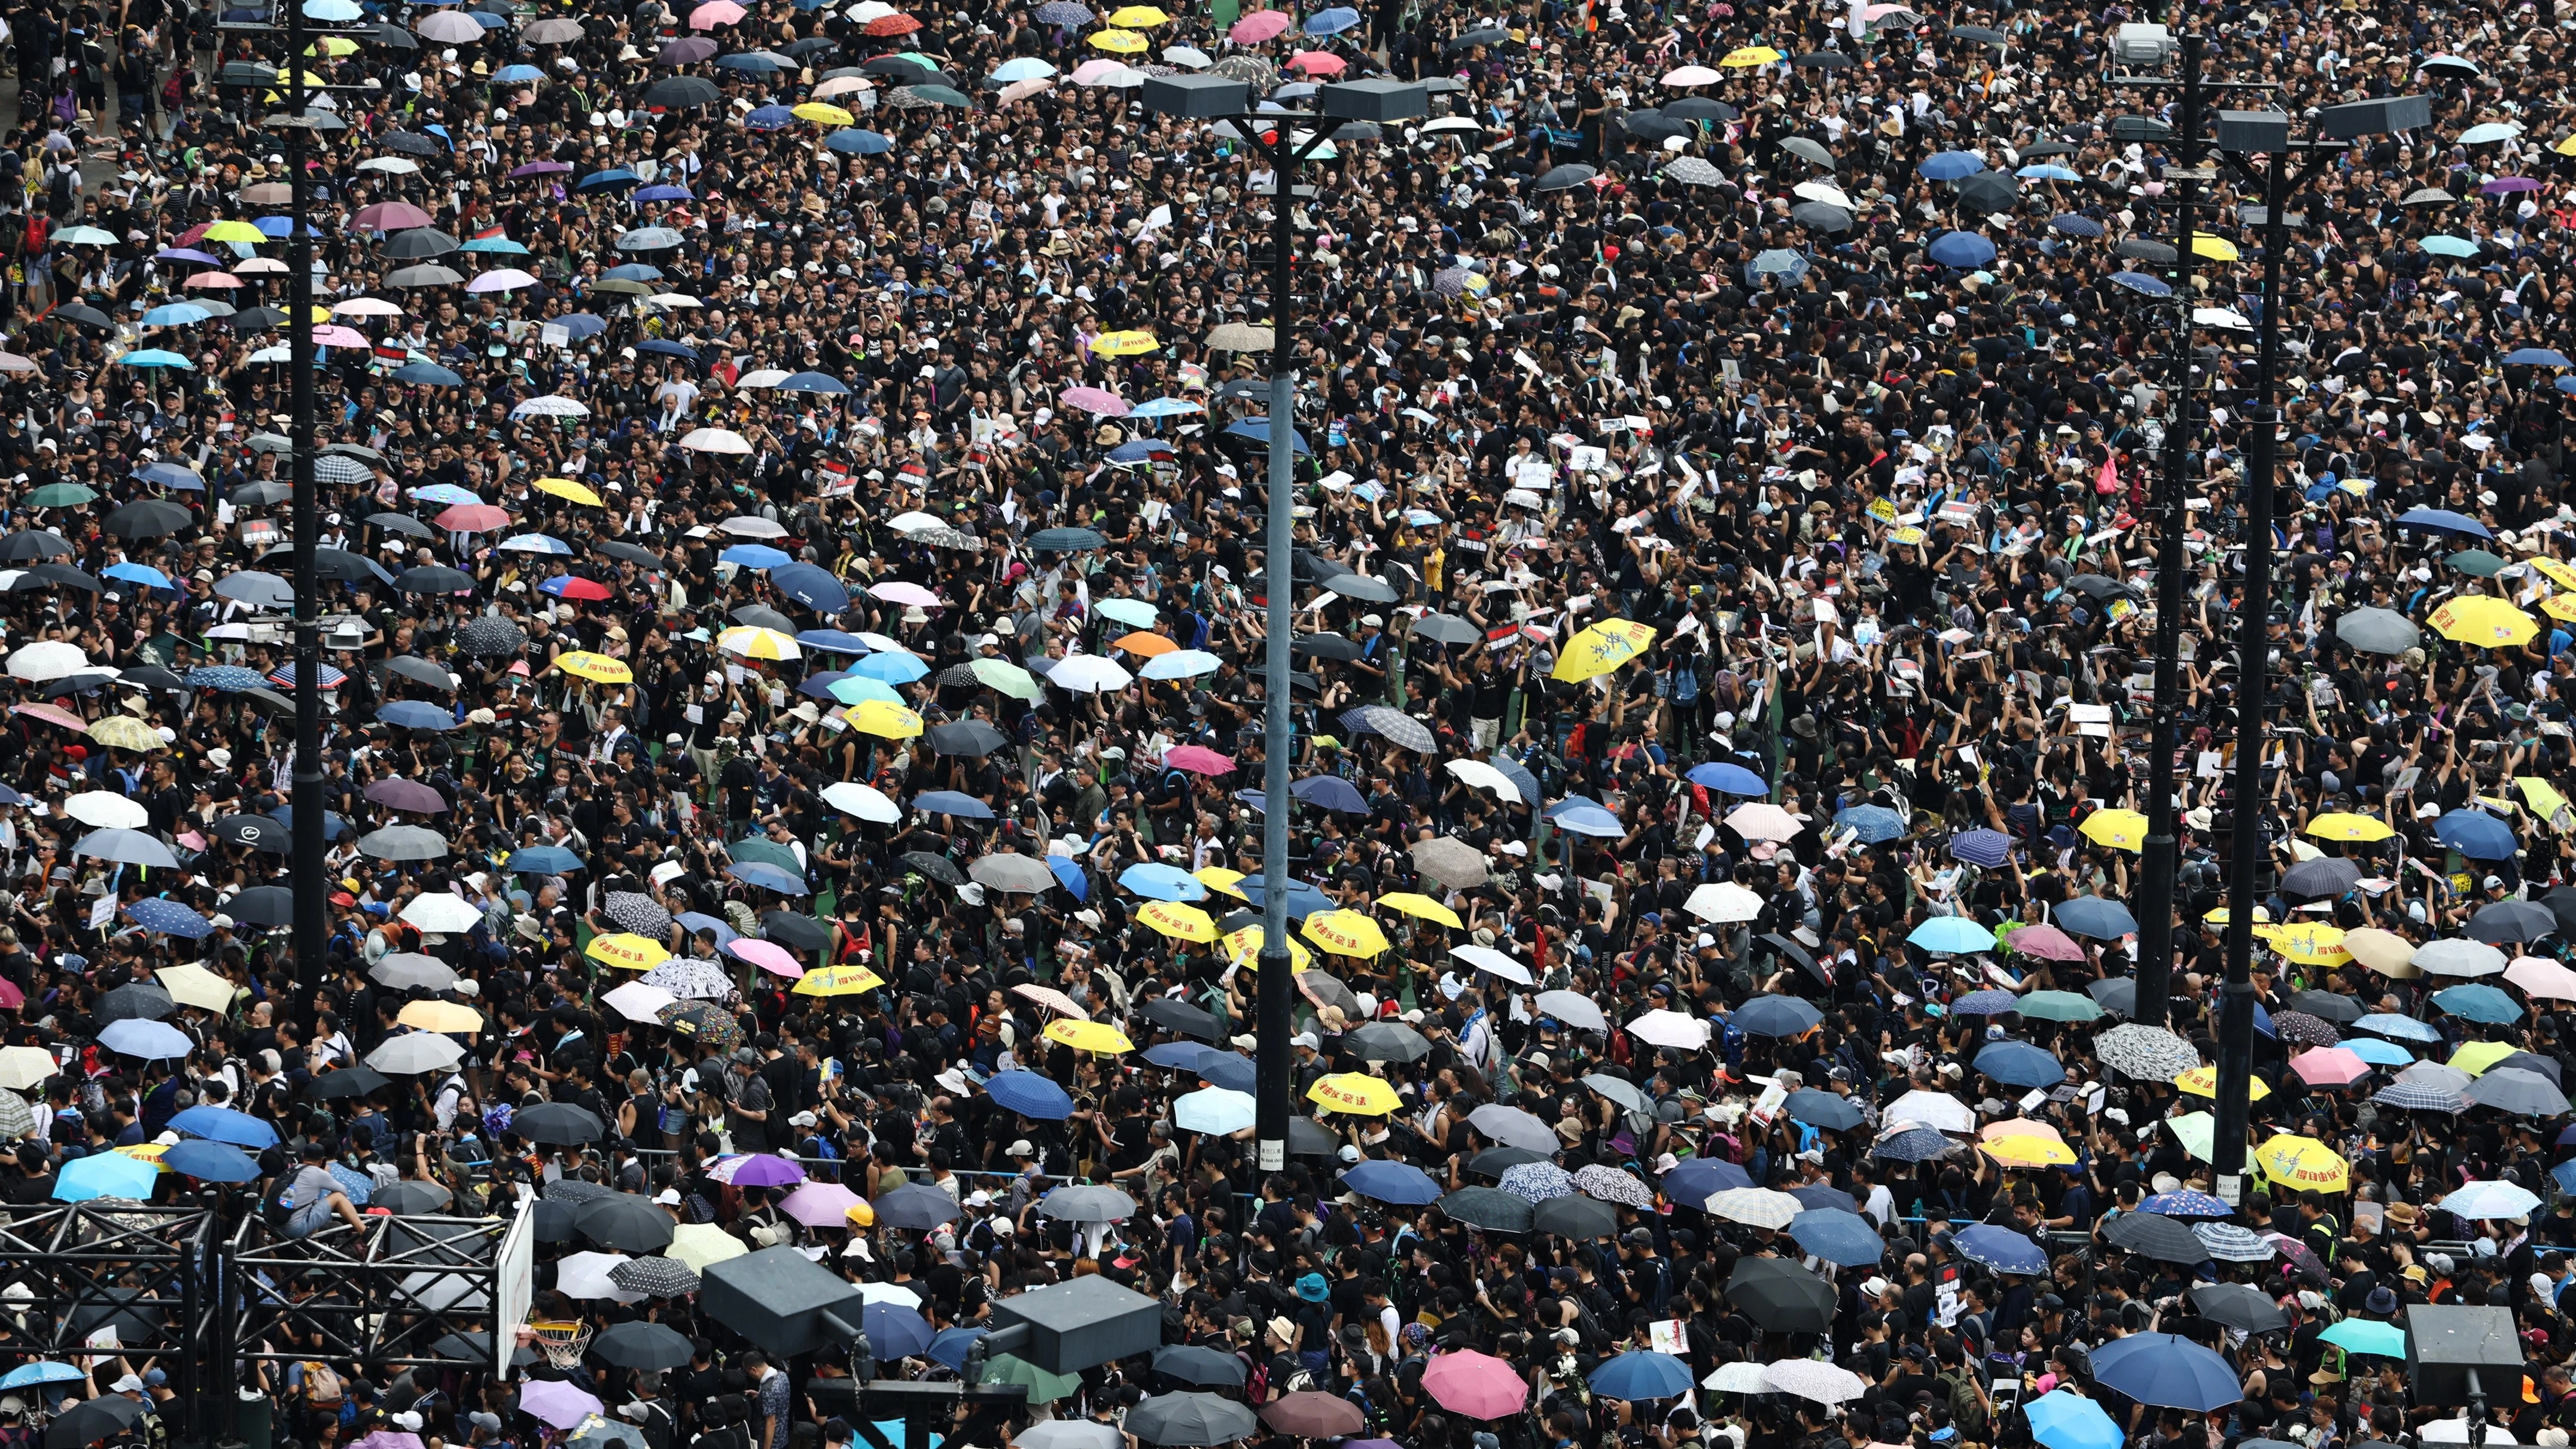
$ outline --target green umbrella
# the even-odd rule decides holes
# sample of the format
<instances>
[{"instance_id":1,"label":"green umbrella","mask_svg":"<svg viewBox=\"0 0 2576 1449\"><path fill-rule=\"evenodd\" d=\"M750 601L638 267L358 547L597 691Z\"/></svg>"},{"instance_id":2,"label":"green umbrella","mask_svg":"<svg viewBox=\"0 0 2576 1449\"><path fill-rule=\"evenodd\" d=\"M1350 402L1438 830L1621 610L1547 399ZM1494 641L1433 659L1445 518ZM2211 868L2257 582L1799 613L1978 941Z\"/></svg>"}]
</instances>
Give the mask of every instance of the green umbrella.
<instances>
[{"instance_id":1,"label":"green umbrella","mask_svg":"<svg viewBox=\"0 0 2576 1449\"><path fill-rule=\"evenodd\" d=\"M981 1383L987 1386L1001 1384L1018 1384L1027 1386L1029 1400L1034 1403L1052 1402L1069 1396L1082 1386L1079 1376L1048 1373L1014 1354L998 1354L988 1360Z\"/></svg>"},{"instance_id":2,"label":"green umbrella","mask_svg":"<svg viewBox=\"0 0 2576 1449\"><path fill-rule=\"evenodd\" d=\"M2163 1125L2191 1155L2205 1161L2211 1160L2215 1123L2213 1115L2207 1112L2195 1112L2164 1118Z\"/></svg>"},{"instance_id":3,"label":"green umbrella","mask_svg":"<svg viewBox=\"0 0 2576 1449\"><path fill-rule=\"evenodd\" d=\"M2057 990L2031 992L2022 998L2016 1010L2025 1017L2070 1022L2082 1022L2100 1018L2104 1013L2101 1007L2090 997L2081 993Z\"/></svg>"},{"instance_id":4,"label":"green umbrella","mask_svg":"<svg viewBox=\"0 0 2576 1449\"><path fill-rule=\"evenodd\" d=\"M1125 598L1104 600L1095 605L1095 612L1105 618L1140 629L1152 627L1158 615L1155 607L1141 600Z\"/></svg>"},{"instance_id":5,"label":"green umbrella","mask_svg":"<svg viewBox=\"0 0 2576 1449\"><path fill-rule=\"evenodd\" d=\"M2460 572L2482 578L2494 577L2504 566L2504 560L2484 549L2469 549L2452 554L2445 560L2449 567Z\"/></svg>"},{"instance_id":6,"label":"green umbrella","mask_svg":"<svg viewBox=\"0 0 2576 1449\"><path fill-rule=\"evenodd\" d=\"M789 847L761 837L751 837L730 844L727 848L737 863L759 862L776 866L802 879L805 872L804 866Z\"/></svg>"},{"instance_id":7,"label":"green umbrella","mask_svg":"<svg viewBox=\"0 0 2576 1449\"><path fill-rule=\"evenodd\" d=\"M82 485L69 483L56 483L35 490L28 498L30 506L42 508L64 508L81 506L95 501L98 496L93 490Z\"/></svg>"},{"instance_id":8,"label":"green umbrella","mask_svg":"<svg viewBox=\"0 0 2576 1449\"><path fill-rule=\"evenodd\" d=\"M879 680L859 675L845 675L826 686L833 697L845 704L856 705L872 699L908 706L908 702L890 686Z\"/></svg>"},{"instance_id":9,"label":"green umbrella","mask_svg":"<svg viewBox=\"0 0 2576 1449\"><path fill-rule=\"evenodd\" d=\"M1005 695L1025 701L1035 701L1042 697L1043 691L1036 679L1026 669L1002 659L979 658L970 663L971 672L987 686Z\"/></svg>"},{"instance_id":10,"label":"green umbrella","mask_svg":"<svg viewBox=\"0 0 2576 1449\"><path fill-rule=\"evenodd\" d=\"M908 88L911 94L919 99L942 105L961 108L971 108L972 102L966 95L950 87L941 85L922 85Z\"/></svg>"}]
</instances>

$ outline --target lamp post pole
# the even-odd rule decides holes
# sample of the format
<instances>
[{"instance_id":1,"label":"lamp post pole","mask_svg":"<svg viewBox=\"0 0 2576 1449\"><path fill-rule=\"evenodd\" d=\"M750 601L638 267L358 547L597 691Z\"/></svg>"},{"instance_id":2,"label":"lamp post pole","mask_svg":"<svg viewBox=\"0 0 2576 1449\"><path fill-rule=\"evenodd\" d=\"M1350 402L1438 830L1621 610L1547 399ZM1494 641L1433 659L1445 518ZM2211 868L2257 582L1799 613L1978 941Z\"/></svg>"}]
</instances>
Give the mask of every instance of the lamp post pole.
<instances>
[{"instance_id":1,"label":"lamp post pole","mask_svg":"<svg viewBox=\"0 0 2576 1449\"><path fill-rule=\"evenodd\" d=\"M301 983L308 988L319 984L327 969L324 781L321 720L319 586L316 555L320 513L314 491L315 418L312 261L309 219L307 80L309 41L302 0L285 0L288 74L285 152L289 173L288 305L291 389L290 410L294 604L292 650L294 666L295 747L290 796L292 811L293 950Z\"/></svg>"}]
</instances>

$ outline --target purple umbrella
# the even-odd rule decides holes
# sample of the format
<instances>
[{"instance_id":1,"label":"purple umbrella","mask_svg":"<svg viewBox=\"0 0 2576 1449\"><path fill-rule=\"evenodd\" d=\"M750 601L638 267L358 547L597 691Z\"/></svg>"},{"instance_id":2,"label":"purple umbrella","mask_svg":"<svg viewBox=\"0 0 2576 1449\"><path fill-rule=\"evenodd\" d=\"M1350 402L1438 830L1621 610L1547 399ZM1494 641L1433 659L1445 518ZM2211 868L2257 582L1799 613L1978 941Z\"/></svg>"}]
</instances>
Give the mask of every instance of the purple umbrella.
<instances>
[{"instance_id":1,"label":"purple umbrella","mask_svg":"<svg viewBox=\"0 0 2576 1449\"><path fill-rule=\"evenodd\" d=\"M719 48L714 40L703 37L684 37L667 42L661 47L656 59L657 64L668 66L680 66L702 62L713 57Z\"/></svg>"},{"instance_id":2,"label":"purple umbrella","mask_svg":"<svg viewBox=\"0 0 2576 1449\"><path fill-rule=\"evenodd\" d=\"M200 250L185 248L168 248L156 253L155 260L187 262L223 266L222 260Z\"/></svg>"},{"instance_id":3,"label":"purple umbrella","mask_svg":"<svg viewBox=\"0 0 2576 1449\"><path fill-rule=\"evenodd\" d=\"M2501 195L2540 190L2541 182L2531 178L2515 176L2507 176L2493 179L2480 187L2482 194Z\"/></svg>"},{"instance_id":4,"label":"purple umbrella","mask_svg":"<svg viewBox=\"0 0 2576 1449\"><path fill-rule=\"evenodd\" d=\"M841 1184L809 1181L785 1197L780 1204L781 1210L791 1218L810 1227L844 1227L848 1225L847 1211L863 1201L855 1193Z\"/></svg>"},{"instance_id":5,"label":"purple umbrella","mask_svg":"<svg viewBox=\"0 0 2576 1449\"><path fill-rule=\"evenodd\" d=\"M364 791L365 798L397 810L425 813L441 813L447 810L447 804L435 789L422 782L401 778L389 778L371 783Z\"/></svg>"},{"instance_id":6,"label":"purple umbrella","mask_svg":"<svg viewBox=\"0 0 2576 1449\"><path fill-rule=\"evenodd\" d=\"M422 1442L416 1434L400 1431L379 1429L356 1441L350 1449L424 1449Z\"/></svg>"},{"instance_id":7,"label":"purple umbrella","mask_svg":"<svg viewBox=\"0 0 2576 1449\"><path fill-rule=\"evenodd\" d=\"M533 177L568 173L572 169L569 164L550 160L526 163L509 172L510 179L521 179Z\"/></svg>"},{"instance_id":8,"label":"purple umbrella","mask_svg":"<svg viewBox=\"0 0 2576 1449\"><path fill-rule=\"evenodd\" d=\"M599 1399L567 1382L551 1380L532 1380L524 1383L519 1396L519 1409L549 1426L559 1429L569 1429L579 1424L587 1417L604 1414L604 1406Z\"/></svg>"},{"instance_id":9,"label":"purple umbrella","mask_svg":"<svg viewBox=\"0 0 2576 1449\"><path fill-rule=\"evenodd\" d=\"M732 1170L728 1180L736 1187L778 1187L801 1183L806 1179L804 1169L794 1161L770 1154L754 1154L740 1160L740 1165Z\"/></svg>"}]
</instances>

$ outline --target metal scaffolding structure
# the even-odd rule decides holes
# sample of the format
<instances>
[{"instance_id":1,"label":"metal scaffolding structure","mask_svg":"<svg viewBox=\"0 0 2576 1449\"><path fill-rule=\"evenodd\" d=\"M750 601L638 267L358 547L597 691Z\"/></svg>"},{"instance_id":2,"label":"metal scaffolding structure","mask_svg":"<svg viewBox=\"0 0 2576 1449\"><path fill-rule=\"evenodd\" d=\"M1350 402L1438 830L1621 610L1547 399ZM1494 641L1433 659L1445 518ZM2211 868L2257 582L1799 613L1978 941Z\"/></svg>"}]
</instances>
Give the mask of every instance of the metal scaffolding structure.
<instances>
[{"instance_id":1,"label":"metal scaffolding structure","mask_svg":"<svg viewBox=\"0 0 2576 1449\"><path fill-rule=\"evenodd\" d=\"M219 1331L220 1299L215 1217L209 1209L147 1206L112 1200L0 1208L0 1308L18 1319L24 1347L36 1358L71 1360L77 1355L113 1352L163 1365L175 1390L184 1396L199 1393L208 1360L201 1350Z\"/></svg>"},{"instance_id":2,"label":"metal scaffolding structure","mask_svg":"<svg viewBox=\"0 0 2576 1449\"><path fill-rule=\"evenodd\" d=\"M243 1222L225 1248L229 1354L237 1363L346 1358L393 1366L447 1366L490 1371L501 1245L512 1218L369 1217L359 1229L337 1221L301 1239L287 1239L256 1217Z\"/></svg>"}]
</instances>

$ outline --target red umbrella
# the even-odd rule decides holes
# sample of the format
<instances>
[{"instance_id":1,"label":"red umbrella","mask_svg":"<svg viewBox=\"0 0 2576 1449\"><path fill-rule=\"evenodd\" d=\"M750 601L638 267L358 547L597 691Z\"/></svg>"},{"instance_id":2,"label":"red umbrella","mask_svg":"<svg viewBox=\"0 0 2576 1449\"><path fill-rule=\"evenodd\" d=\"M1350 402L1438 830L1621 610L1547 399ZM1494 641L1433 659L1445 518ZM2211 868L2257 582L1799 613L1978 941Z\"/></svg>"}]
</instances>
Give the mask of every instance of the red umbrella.
<instances>
[{"instance_id":1,"label":"red umbrella","mask_svg":"<svg viewBox=\"0 0 2576 1449\"><path fill-rule=\"evenodd\" d=\"M1330 52L1309 51L1296 53L1286 64L1285 69L1309 75L1330 76L1340 74L1346 67L1346 62L1339 56Z\"/></svg>"},{"instance_id":2,"label":"red umbrella","mask_svg":"<svg viewBox=\"0 0 2576 1449\"><path fill-rule=\"evenodd\" d=\"M549 591L563 598L585 601L601 601L612 597L613 591L606 585L598 581L578 576L567 576Z\"/></svg>"},{"instance_id":3,"label":"red umbrella","mask_svg":"<svg viewBox=\"0 0 2576 1449\"><path fill-rule=\"evenodd\" d=\"M408 202L390 201L372 204L361 209L351 223L355 230L387 232L431 226L433 219L421 208Z\"/></svg>"},{"instance_id":4,"label":"red umbrella","mask_svg":"<svg viewBox=\"0 0 2576 1449\"><path fill-rule=\"evenodd\" d=\"M877 17L866 24L865 33L870 36L881 37L891 37L909 34L922 28L918 20L908 15L898 13Z\"/></svg>"},{"instance_id":5,"label":"red umbrella","mask_svg":"<svg viewBox=\"0 0 2576 1449\"><path fill-rule=\"evenodd\" d=\"M1215 776L1229 773L1235 769L1235 760L1202 746L1186 745L1174 748L1166 752L1164 762L1168 767L1202 775Z\"/></svg>"},{"instance_id":6,"label":"red umbrella","mask_svg":"<svg viewBox=\"0 0 2576 1449\"><path fill-rule=\"evenodd\" d=\"M508 525L509 513L498 506L485 504L458 504L445 509L434 520L439 527L455 532L478 533L498 530Z\"/></svg>"},{"instance_id":7,"label":"red umbrella","mask_svg":"<svg viewBox=\"0 0 2576 1449\"><path fill-rule=\"evenodd\" d=\"M1463 1417L1480 1420L1502 1420L1522 1412L1530 1389L1508 1361L1471 1350L1463 1350L1439 1355L1426 1367L1422 1381L1427 1393L1444 1408Z\"/></svg>"},{"instance_id":8,"label":"red umbrella","mask_svg":"<svg viewBox=\"0 0 2576 1449\"><path fill-rule=\"evenodd\" d=\"M2021 927L2006 934L2006 940L2014 950L2042 959L2054 961L2079 962L2085 959L2085 952L2081 946L2057 927L2044 923Z\"/></svg>"}]
</instances>

